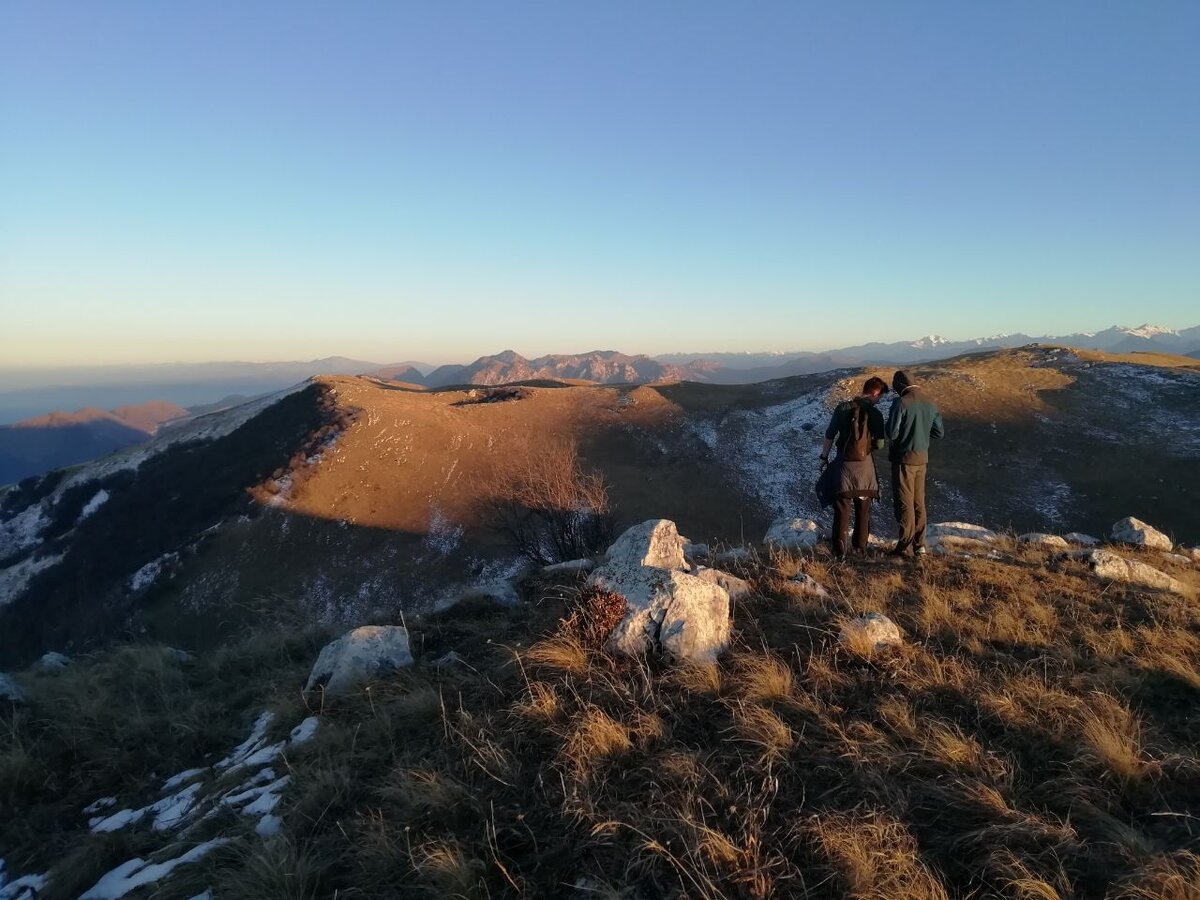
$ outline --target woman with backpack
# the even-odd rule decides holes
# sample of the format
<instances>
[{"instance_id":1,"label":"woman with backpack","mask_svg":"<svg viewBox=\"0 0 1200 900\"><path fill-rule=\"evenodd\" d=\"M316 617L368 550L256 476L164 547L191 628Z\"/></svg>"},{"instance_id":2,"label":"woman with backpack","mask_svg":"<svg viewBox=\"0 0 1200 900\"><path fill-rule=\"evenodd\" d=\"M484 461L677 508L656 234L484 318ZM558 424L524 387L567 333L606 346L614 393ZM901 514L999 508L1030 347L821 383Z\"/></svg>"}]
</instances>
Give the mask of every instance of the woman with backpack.
<instances>
[{"instance_id":1,"label":"woman with backpack","mask_svg":"<svg viewBox=\"0 0 1200 900\"><path fill-rule=\"evenodd\" d=\"M835 556L842 557L846 555L852 507L854 513L853 550L866 552L869 537L871 502L879 497L880 491L872 452L885 446L885 424L882 414L876 407L877 402L888 390L886 382L876 376L865 381L861 396L839 404L834 411L827 429L820 457L822 468L822 481L826 483L834 508L834 517L832 543ZM838 453L831 467L829 461L830 449L836 445Z\"/></svg>"}]
</instances>

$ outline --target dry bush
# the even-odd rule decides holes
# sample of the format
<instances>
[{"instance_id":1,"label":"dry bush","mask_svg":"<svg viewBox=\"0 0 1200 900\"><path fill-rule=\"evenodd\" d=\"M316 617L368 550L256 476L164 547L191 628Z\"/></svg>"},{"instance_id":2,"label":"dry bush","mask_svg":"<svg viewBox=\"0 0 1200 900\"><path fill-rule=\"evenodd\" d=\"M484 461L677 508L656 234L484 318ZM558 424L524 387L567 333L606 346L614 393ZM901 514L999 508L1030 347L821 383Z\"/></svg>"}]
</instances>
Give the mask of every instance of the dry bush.
<instances>
[{"instance_id":1,"label":"dry bush","mask_svg":"<svg viewBox=\"0 0 1200 900\"><path fill-rule=\"evenodd\" d=\"M516 467L514 474L487 502L485 516L509 541L518 554L539 566L595 555L609 545L616 531L605 480L597 470L587 471L581 465L576 444L570 440L559 438L535 445Z\"/></svg>"},{"instance_id":2,"label":"dry bush","mask_svg":"<svg viewBox=\"0 0 1200 900\"><path fill-rule=\"evenodd\" d=\"M819 816L807 829L808 835L838 873L846 897L856 900L947 900L948 894L940 881L922 862L916 839L904 825L880 811L859 814Z\"/></svg>"},{"instance_id":3,"label":"dry bush","mask_svg":"<svg viewBox=\"0 0 1200 900\"><path fill-rule=\"evenodd\" d=\"M578 593L570 603L571 611L562 621L560 627L563 633L575 637L584 647L597 650L603 647L614 629L625 617L628 606L626 598L619 594L596 587L586 587Z\"/></svg>"}]
</instances>

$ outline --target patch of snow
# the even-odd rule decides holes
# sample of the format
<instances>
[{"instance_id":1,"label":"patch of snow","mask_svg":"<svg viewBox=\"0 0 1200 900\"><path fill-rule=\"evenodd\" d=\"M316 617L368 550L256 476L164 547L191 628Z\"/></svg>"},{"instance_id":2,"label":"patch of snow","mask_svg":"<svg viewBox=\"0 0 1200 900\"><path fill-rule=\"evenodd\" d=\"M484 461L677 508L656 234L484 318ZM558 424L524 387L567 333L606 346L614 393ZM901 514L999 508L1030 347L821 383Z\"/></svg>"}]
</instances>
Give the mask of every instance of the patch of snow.
<instances>
[{"instance_id":1,"label":"patch of snow","mask_svg":"<svg viewBox=\"0 0 1200 900\"><path fill-rule=\"evenodd\" d=\"M454 523L436 506L430 507L428 530L423 542L426 546L442 556L447 556L455 550L461 544L464 532L463 526Z\"/></svg>"},{"instance_id":2,"label":"patch of snow","mask_svg":"<svg viewBox=\"0 0 1200 900\"><path fill-rule=\"evenodd\" d=\"M274 714L268 710L258 716L253 725L249 736L233 750L231 754L216 763L214 767L219 770L229 768L243 761L263 744L267 730L274 718Z\"/></svg>"},{"instance_id":3,"label":"patch of snow","mask_svg":"<svg viewBox=\"0 0 1200 900\"><path fill-rule=\"evenodd\" d=\"M315 735L319 724L319 719L315 716L310 716L304 720L290 732L289 741L291 745L297 745L305 743Z\"/></svg>"},{"instance_id":4,"label":"patch of snow","mask_svg":"<svg viewBox=\"0 0 1200 900\"><path fill-rule=\"evenodd\" d=\"M40 557L36 559L32 558L26 559L14 565L0 571L0 607L15 600L27 586L34 576L58 563L64 556L60 554Z\"/></svg>"},{"instance_id":5,"label":"patch of snow","mask_svg":"<svg viewBox=\"0 0 1200 900\"><path fill-rule=\"evenodd\" d=\"M77 520L77 524L90 516L98 510L110 497L109 493L104 489L100 489L83 508Z\"/></svg>"},{"instance_id":6,"label":"patch of snow","mask_svg":"<svg viewBox=\"0 0 1200 900\"><path fill-rule=\"evenodd\" d=\"M139 809L125 809L90 824L90 830L94 833L105 833L117 831L140 821L148 815L154 814L153 830L160 831L176 828L188 815L196 804L197 796L203 786L199 783L195 783L180 791Z\"/></svg>"},{"instance_id":7,"label":"patch of snow","mask_svg":"<svg viewBox=\"0 0 1200 900\"><path fill-rule=\"evenodd\" d=\"M255 830L256 834L264 838L271 837L279 834L282 829L282 819L274 814L267 814L262 817L257 824Z\"/></svg>"},{"instance_id":8,"label":"patch of snow","mask_svg":"<svg viewBox=\"0 0 1200 900\"><path fill-rule=\"evenodd\" d=\"M89 815L94 814L104 809L110 808L116 804L117 798L114 796L100 798L82 810L85 815Z\"/></svg>"},{"instance_id":9,"label":"patch of snow","mask_svg":"<svg viewBox=\"0 0 1200 900\"><path fill-rule=\"evenodd\" d=\"M35 900L45 889L48 883L48 873L37 875L26 875L11 882L7 881L5 861L0 858L0 900Z\"/></svg>"},{"instance_id":10,"label":"patch of snow","mask_svg":"<svg viewBox=\"0 0 1200 900\"><path fill-rule=\"evenodd\" d=\"M29 506L8 520L0 523L0 559L33 547L40 541L42 533L49 524L44 502Z\"/></svg>"},{"instance_id":11,"label":"patch of snow","mask_svg":"<svg viewBox=\"0 0 1200 900\"><path fill-rule=\"evenodd\" d=\"M159 863L150 863L140 858L130 860L106 874L90 889L81 896L79 900L119 900L137 888L157 882L168 876L179 866L197 861L213 850L228 843L228 839L216 838L195 846L181 856Z\"/></svg>"}]
</instances>

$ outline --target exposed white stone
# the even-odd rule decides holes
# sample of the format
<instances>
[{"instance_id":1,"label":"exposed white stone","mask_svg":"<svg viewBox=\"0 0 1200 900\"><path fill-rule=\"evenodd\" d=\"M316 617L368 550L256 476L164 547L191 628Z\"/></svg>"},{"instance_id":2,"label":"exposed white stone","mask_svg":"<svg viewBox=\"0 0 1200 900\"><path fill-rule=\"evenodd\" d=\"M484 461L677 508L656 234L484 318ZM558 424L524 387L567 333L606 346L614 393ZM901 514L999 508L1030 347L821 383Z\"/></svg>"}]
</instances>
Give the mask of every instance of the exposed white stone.
<instances>
[{"instance_id":1,"label":"exposed white stone","mask_svg":"<svg viewBox=\"0 0 1200 900\"><path fill-rule=\"evenodd\" d=\"M853 652L864 653L878 652L902 646L903 636L898 626L888 617L879 613L869 613L850 620L843 624L839 638L842 645Z\"/></svg>"},{"instance_id":2,"label":"exposed white stone","mask_svg":"<svg viewBox=\"0 0 1200 900\"><path fill-rule=\"evenodd\" d=\"M8 675L4 673L0 673L0 700L5 700L12 704L23 704L28 703L28 693Z\"/></svg>"},{"instance_id":3,"label":"exposed white stone","mask_svg":"<svg viewBox=\"0 0 1200 900\"><path fill-rule=\"evenodd\" d=\"M693 574L702 580L719 586L726 590L731 600L736 600L751 594L752 590L750 582L721 570L700 566Z\"/></svg>"},{"instance_id":4,"label":"exposed white stone","mask_svg":"<svg viewBox=\"0 0 1200 900\"><path fill-rule=\"evenodd\" d=\"M1110 536L1113 541L1150 549L1169 551L1173 549L1173 542L1170 537L1144 522L1134 517L1127 517L1113 524Z\"/></svg>"},{"instance_id":5,"label":"exposed white stone","mask_svg":"<svg viewBox=\"0 0 1200 900\"><path fill-rule=\"evenodd\" d=\"M1167 561L1176 564L1190 567L1192 564L1192 559L1188 556L1177 553L1169 552L1164 552L1160 555Z\"/></svg>"},{"instance_id":6,"label":"exposed white stone","mask_svg":"<svg viewBox=\"0 0 1200 900\"><path fill-rule=\"evenodd\" d=\"M1188 593L1186 586L1170 576L1142 562L1127 559L1111 551L1103 549L1094 549L1083 555L1097 576L1115 581L1139 584L1149 587L1184 594Z\"/></svg>"},{"instance_id":7,"label":"exposed white stone","mask_svg":"<svg viewBox=\"0 0 1200 900\"><path fill-rule=\"evenodd\" d=\"M773 522L762 542L771 549L782 550L811 549L817 545L820 537L820 531L817 523L809 519L784 517Z\"/></svg>"},{"instance_id":8,"label":"exposed white stone","mask_svg":"<svg viewBox=\"0 0 1200 900\"><path fill-rule=\"evenodd\" d=\"M407 629L401 626L364 626L351 631L324 647L318 657L305 687L306 692L322 686L325 693L332 695L342 694L365 682L413 664Z\"/></svg>"},{"instance_id":9,"label":"exposed white stone","mask_svg":"<svg viewBox=\"0 0 1200 900\"><path fill-rule=\"evenodd\" d=\"M650 651L662 651L680 659L712 661L727 646L731 630L729 593L721 586L682 571L685 565L681 540L674 524L666 520L651 520L628 530L617 539L607 554L606 563L589 577L588 584L624 596L628 605L627 615L615 628L609 640L610 649L637 656ZM646 559L662 565L647 565Z\"/></svg>"},{"instance_id":10,"label":"exposed white stone","mask_svg":"<svg viewBox=\"0 0 1200 900\"><path fill-rule=\"evenodd\" d=\"M821 598L825 598L829 596L827 590L811 576L805 573L799 573L789 579L789 583L793 585L802 593Z\"/></svg>"},{"instance_id":11,"label":"exposed white stone","mask_svg":"<svg viewBox=\"0 0 1200 900\"><path fill-rule=\"evenodd\" d=\"M607 551L605 567L620 566L628 568L647 567L681 570L687 566L683 550L683 540L678 533L675 523L664 518L646 521L630 528L617 538Z\"/></svg>"},{"instance_id":12,"label":"exposed white stone","mask_svg":"<svg viewBox=\"0 0 1200 900\"><path fill-rule=\"evenodd\" d=\"M1045 549L1056 550L1065 550L1069 548L1069 543L1065 538L1055 535L1040 533L1027 533L1019 536L1018 541L1022 543L1037 546Z\"/></svg>"},{"instance_id":13,"label":"exposed white stone","mask_svg":"<svg viewBox=\"0 0 1200 900\"><path fill-rule=\"evenodd\" d=\"M1093 546L1100 543L1099 539L1087 534L1078 532L1070 532L1062 536L1071 544L1082 546Z\"/></svg>"},{"instance_id":14,"label":"exposed white stone","mask_svg":"<svg viewBox=\"0 0 1200 900\"><path fill-rule=\"evenodd\" d=\"M58 652L52 651L44 654L35 664L35 669L42 672L52 672L61 670L70 665L71 661L70 657Z\"/></svg>"},{"instance_id":15,"label":"exposed white stone","mask_svg":"<svg viewBox=\"0 0 1200 900\"><path fill-rule=\"evenodd\" d=\"M996 532L979 525L960 522L942 522L929 525L927 529L927 543L932 546L949 538L959 538L988 543L998 540L999 536Z\"/></svg>"}]
</instances>

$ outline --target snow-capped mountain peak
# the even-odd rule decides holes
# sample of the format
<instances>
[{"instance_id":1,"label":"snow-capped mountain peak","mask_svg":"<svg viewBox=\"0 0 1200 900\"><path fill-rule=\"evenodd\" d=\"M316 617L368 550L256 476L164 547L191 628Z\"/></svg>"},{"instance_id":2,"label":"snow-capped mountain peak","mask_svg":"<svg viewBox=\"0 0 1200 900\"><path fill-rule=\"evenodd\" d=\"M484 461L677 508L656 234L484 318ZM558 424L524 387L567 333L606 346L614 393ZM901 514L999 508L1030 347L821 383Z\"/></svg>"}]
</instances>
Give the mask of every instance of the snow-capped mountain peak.
<instances>
[{"instance_id":1,"label":"snow-capped mountain peak","mask_svg":"<svg viewBox=\"0 0 1200 900\"><path fill-rule=\"evenodd\" d=\"M1123 327L1116 329L1133 337L1149 339L1159 336L1170 335L1178 335L1175 330L1160 326L1148 324L1144 324L1136 328L1125 328Z\"/></svg>"},{"instance_id":2,"label":"snow-capped mountain peak","mask_svg":"<svg viewBox=\"0 0 1200 900\"><path fill-rule=\"evenodd\" d=\"M930 334L915 341L910 345L915 349L924 349L939 346L950 343L949 339L943 337L938 335Z\"/></svg>"}]
</instances>

